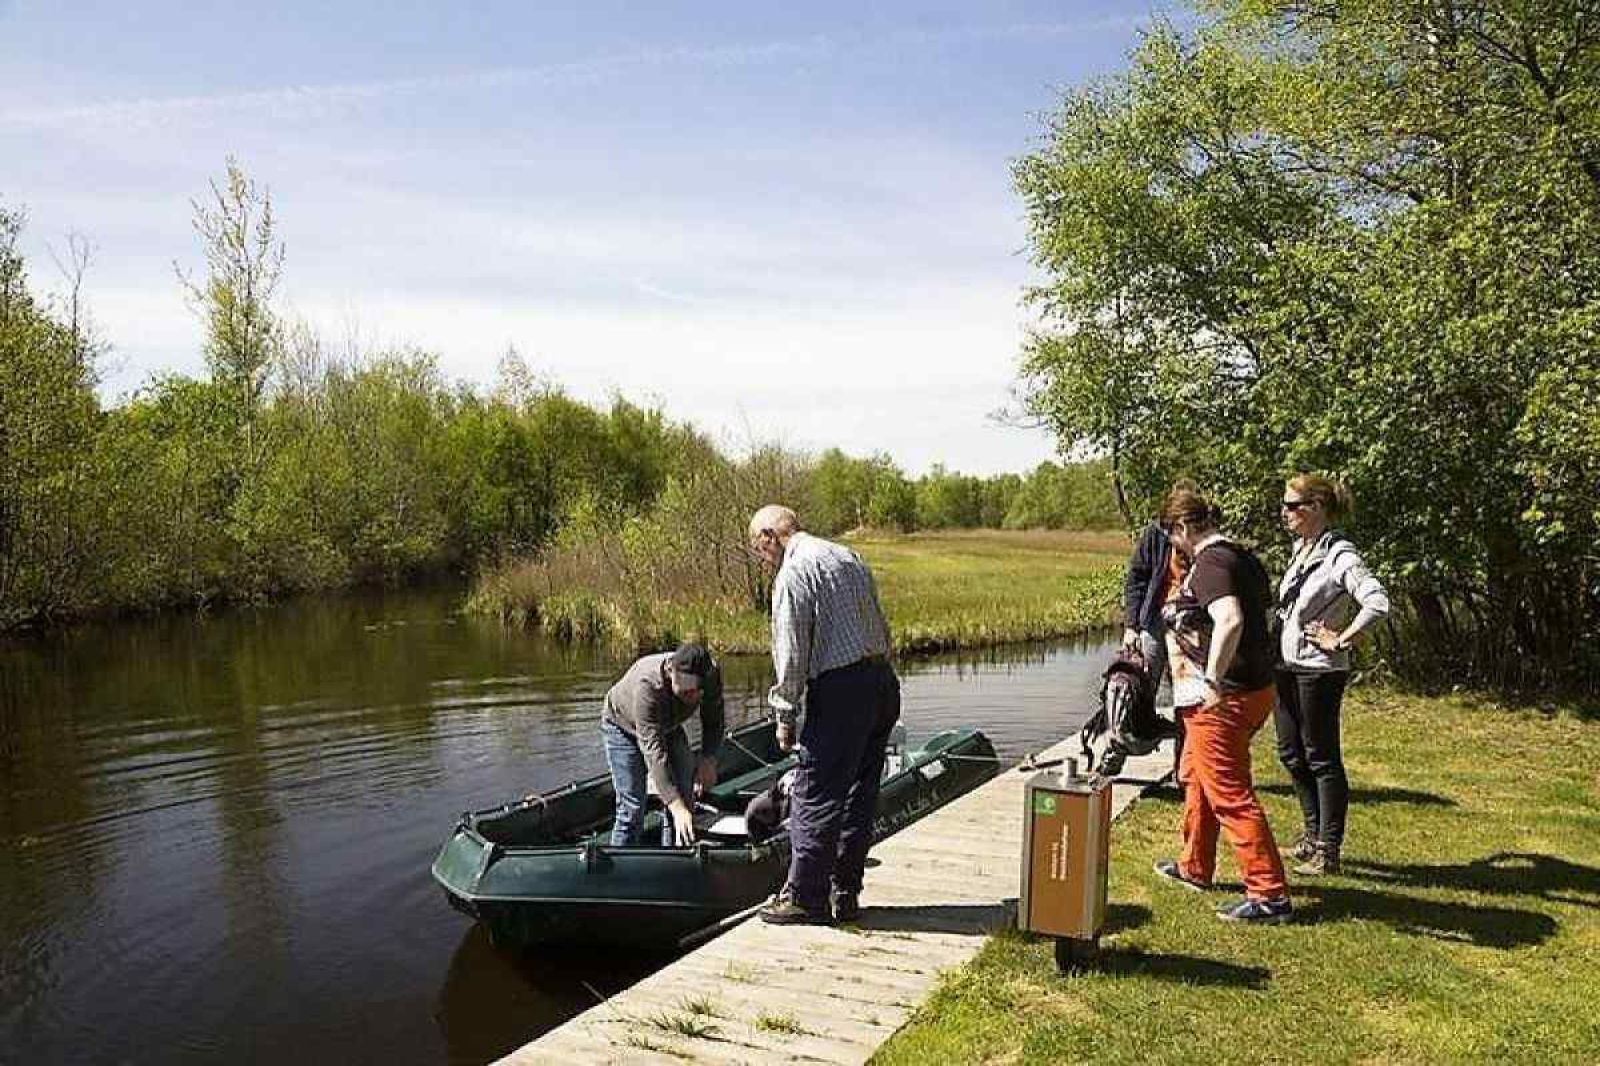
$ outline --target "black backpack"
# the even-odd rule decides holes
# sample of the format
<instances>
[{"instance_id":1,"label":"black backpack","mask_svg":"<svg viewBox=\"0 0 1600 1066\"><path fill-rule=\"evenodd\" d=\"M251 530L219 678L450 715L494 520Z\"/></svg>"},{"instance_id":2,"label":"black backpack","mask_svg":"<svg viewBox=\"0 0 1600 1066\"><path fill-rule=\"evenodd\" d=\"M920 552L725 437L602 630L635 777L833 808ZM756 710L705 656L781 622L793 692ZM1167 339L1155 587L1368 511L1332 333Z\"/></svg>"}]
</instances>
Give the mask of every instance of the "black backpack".
<instances>
[{"instance_id":1,"label":"black backpack","mask_svg":"<svg viewBox=\"0 0 1600 1066\"><path fill-rule=\"evenodd\" d=\"M1089 770L1095 769L1092 742L1104 737L1105 743L1099 772L1111 778L1120 772L1127 756L1150 754L1163 739L1176 736L1175 724L1156 713L1155 700L1158 679L1152 677L1145 659L1136 650L1121 648L1103 674L1098 710L1085 724L1080 733L1080 742Z\"/></svg>"}]
</instances>

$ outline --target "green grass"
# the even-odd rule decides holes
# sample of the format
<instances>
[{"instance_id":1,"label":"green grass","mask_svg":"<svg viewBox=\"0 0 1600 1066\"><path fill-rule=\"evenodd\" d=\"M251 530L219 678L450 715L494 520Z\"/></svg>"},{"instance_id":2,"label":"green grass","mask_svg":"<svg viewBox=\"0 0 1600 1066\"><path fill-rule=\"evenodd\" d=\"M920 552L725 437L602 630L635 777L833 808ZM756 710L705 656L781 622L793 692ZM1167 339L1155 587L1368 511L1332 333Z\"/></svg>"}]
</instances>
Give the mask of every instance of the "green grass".
<instances>
[{"instance_id":1,"label":"green grass","mask_svg":"<svg viewBox=\"0 0 1600 1066\"><path fill-rule=\"evenodd\" d=\"M636 1034L629 1034L622 1039L623 1046L651 1053L668 1055L687 1062L695 1061L694 1055L669 1043L653 1040L647 1036Z\"/></svg>"},{"instance_id":2,"label":"green grass","mask_svg":"<svg viewBox=\"0 0 1600 1066\"><path fill-rule=\"evenodd\" d=\"M1130 549L1126 536L1115 533L1023 532L977 531L918 534L904 537L860 539L849 542L873 569L897 648L912 651L984 646L1066 636L1109 623L1116 616L1123 570Z\"/></svg>"},{"instance_id":3,"label":"green grass","mask_svg":"<svg viewBox=\"0 0 1600 1066\"><path fill-rule=\"evenodd\" d=\"M793 1035L797 1036L812 1035L810 1031L804 1028L792 1014L762 1014L757 1017L753 1024L756 1030L784 1035Z\"/></svg>"},{"instance_id":4,"label":"green grass","mask_svg":"<svg viewBox=\"0 0 1600 1066\"><path fill-rule=\"evenodd\" d=\"M689 1015L717 1018L724 1016L722 1009L716 1001L706 996L698 996L684 998L678 1006Z\"/></svg>"},{"instance_id":5,"label":"green grass","mask_svg":"<svg viewBox=\"0 0 1600 1066\"><path fill-rule=\"evenodd\" d=\"M1123 534L1034 531L962 531L856 537L848 541L873 569L898 651L920 652L977 647L1069 636L1107 625L1116 619L1122 569L1131 547ZM703 639L720 653L765 653L769 647L769 622L764 612L720 603L690 601L624 605L578 589L537 600L530 584L517 581L515 567L481 582L469 607L521 624L537 624L564 640L609 640L638 648L666 646L688 638Z\"/></svg>"},{"instance_id":6,"label":"green grass","mask_svg":"<svg viewBox=\"0 0 1600 1066\"><path fill-rule=\"evenodd\" d=\"M642 1019L646 1024L664 1033L687 1038L713 1040L718 1038L719 1026L704 1019L706 1015L686 1009L683 1013L663 1011Z\"/></svg>"},{"instance_id":7,"label":"green grass","mask_svg":"<svg viewBox=\"0 0 1600 1066\"><path fill-rule=\"evenodd\" d=\"M1241 928L1217 922L1209 912L1232 894L1196 895L1155 880L1149 865L1176 851L1180 803L1164 794L1142 799L1114 829L1110 916L1100 968L1063 978L1055 970L1052 942L1012 931L996 936L972 964L946 978L933 999L871 1060L879 1066L933 1062L1250 1063L1600 1062L1600 1018L1593 1006L1600 952L1600 723L1566 713L1506 709L1465 697L1427 699L1378 690L1356 690L1346 710L1345 739L1354 795L1344 875L1292 884L1299 921L1277 928ZM1254 748L1257 775L1274 827L1287 837L1298 823L1298 810L1270 747L1270 725ZM1229 877L1233 866L1224 844L1220 876Z\"/></svg>"}]
</instances>

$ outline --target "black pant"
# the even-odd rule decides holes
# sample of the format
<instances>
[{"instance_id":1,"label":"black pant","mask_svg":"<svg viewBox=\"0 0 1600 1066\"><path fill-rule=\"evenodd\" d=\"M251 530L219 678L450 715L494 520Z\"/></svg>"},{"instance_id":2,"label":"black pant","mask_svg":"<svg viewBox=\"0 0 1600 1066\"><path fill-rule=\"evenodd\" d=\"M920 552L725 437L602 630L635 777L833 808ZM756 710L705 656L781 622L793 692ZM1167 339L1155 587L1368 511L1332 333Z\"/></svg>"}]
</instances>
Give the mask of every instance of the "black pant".
<instances>
[{"instance_id":1,"label":"black pant","mask_svg":"<svg viewBox=\"0 0 1600 1066\"><path fill-rule=\"evenodd\" d=\"M1303 813L1306 833L1326 845L1339 848L1344 837L1349 798L1349 789L1340 744L1340 710L1349 672L1299 673L1279 669L1275 676L1278 699L1274 716L1279 758L1290 775Z\"/></svg>"},{"instance_id":2,"label":"black pant","mask_svg":"<svg viewBox=\"0 0 1600 1066\"><path fill-rule=\"evenodd\" d=\"M810 910L826 911L830 889L852 894L861 891L864 866L872 840L879 788L888 736L900 713L900 682L887 662L872 659L825 673L809 683L796 772L791 793L790 830L792 854L787 883L794 902Z\"/></svg>"}]
</instances>

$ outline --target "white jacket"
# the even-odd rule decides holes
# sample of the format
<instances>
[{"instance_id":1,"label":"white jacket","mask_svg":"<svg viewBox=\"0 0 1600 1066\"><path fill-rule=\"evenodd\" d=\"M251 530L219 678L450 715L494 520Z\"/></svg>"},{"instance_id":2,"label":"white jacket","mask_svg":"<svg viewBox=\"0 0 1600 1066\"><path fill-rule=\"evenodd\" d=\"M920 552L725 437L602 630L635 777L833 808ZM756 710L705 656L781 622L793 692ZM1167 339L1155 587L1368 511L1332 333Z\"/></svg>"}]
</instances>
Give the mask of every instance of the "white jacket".
<instances>
[{"instance_id":1,"label":"white jacket","mask_svg":"<svg viewBox=\"0 0 1600 1066\"><path fill-rule=\"evenodd\" d=\"M1305 626L1317 619L1338 633L1347 629L1352 615L1364 626L1390 612L1390 602L1385 589L1369 569L1353 545L1340 534L1330 528L1308 549L1302 545L1294 555L1278 589L1278 618L1282 625L1280 644L1281 667L1296 672L1322 672L1349 671L1349 652L1324 650L1305 637ZM1300 583L1292 603L1283 602Z\"/></svg>"}]
</instances>

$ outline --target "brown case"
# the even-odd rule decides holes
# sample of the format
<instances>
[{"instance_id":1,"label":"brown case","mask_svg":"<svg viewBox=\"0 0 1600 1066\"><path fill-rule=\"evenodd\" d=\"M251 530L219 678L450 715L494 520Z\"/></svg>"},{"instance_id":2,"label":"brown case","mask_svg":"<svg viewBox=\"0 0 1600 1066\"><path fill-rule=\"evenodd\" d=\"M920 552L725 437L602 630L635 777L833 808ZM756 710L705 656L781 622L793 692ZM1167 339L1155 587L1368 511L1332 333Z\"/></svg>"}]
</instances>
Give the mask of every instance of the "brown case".
<instances>
[{"instance_id":1,"label":"brown case","mask_svg":"<svg viewBox=\"0 0 1600 1066\"><path fill-rule=\"evenodd\" d=\"M1022 930L1062 937L1093 939L1099 936L1106 910L1112 789L1111 782L1098 776L1066 777L1046 770L1026 781L1024 792L1024 831L1018 925Z\"/></svg>"}]
</instances>

